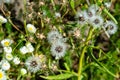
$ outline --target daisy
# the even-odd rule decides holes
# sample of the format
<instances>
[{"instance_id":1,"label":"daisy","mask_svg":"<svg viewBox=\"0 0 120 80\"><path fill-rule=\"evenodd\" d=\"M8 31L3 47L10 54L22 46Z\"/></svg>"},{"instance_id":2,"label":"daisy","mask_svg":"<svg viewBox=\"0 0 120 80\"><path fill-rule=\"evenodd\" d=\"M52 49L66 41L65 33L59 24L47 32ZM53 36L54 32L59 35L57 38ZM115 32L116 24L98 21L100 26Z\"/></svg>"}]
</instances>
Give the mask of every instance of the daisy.
<instances>
[{"instance_id":1,"label":"daisy","mask_svg":"<svg viewBox=\"0 0 120 80\"><path fill-rule=\"evenodd\" d=\"M31 33L35 33L36 31L36 30L35 26L31 24L27 24L27 30Z\"/></svg>"},{"instance_id":2,"label":"daisy","mask_svg":"<svg viewBox=\"0 0 120 80\"><path fill-rule=\"evenodd\" d=\"M5 72L4 71L0 69L0 80L7 80L6 77Z\"/></svg>"},{"instance_id":3,"label":"daisy","mask_svg":"<svg viewBox=\"0 0 120 80\"><path fill-rule=\"evenodd\" d=\"M66 51L66 46L67 48L66 44L59 41L58 42L52 45L51 48L51 52L52 56L53 56L57 59L58 59L64 56Z\"/></svg>"},{"instance_id":4,"label":"daisy","mask_svg":"<svg viewBox=\"0 0 120 80\"><path fill-rule=\"evenodd\" d=\"M20 63L20 59L18 57L14 57L13 62L15 65L21 64Z\"/></svg>"},{"instance_id":5,"label":"daisy","mask_svg":"<svg viewBox=\"0 0 120 80\"><path fill-rule=\"evenodd\" d=\"M108 34L110 34L110 35L115 33L116 31L117 33L117 26L114 22L110 21L107 21L104 26Z\"/></svg>"},{"instance_id":6,"label":"daisy","mask_svg":"<svg viewBox=\"0 0 120 80\"><path fill-rule=\"evenodd\" d=\"M5 58L9 61L11 61L13 59L13 55L9 53L8 52L5 56Z\"/></svg>"},{"instance_id":7,"label":"daisy","mask_svg":"<svg viewBox=\"0 0 120 80\"><path fill-rule=\"evenodd\" d=\"M7 21L7 19L0 15L0 23L6 23Z\"/></svg>"},{"instance_id":8,"label":"daisy","mask_svg":"<svg viewBox=\"0 0 120 80\"><path fill-rule=\"evenodd\" d=\"M97 28L102 26L103 24L103 18L101 16L95 15L97 16L92 17L90 23L90 25L91 23L93 27Z\"/></svg>"},{"instance_id":9,"label":"daisy","mask_svg":"<svg viewBox=\"0 0 120 80\"><path fill-rule=\"evenodd\" d=\"M23 54L29 53L28 52L28 48L25 46L24 46L20 48L20 52Z\"/></svg>"},{"instance_id":10,"label":"daisy","mask_svg":"<svg viewBox=\"0 0 120 80\"><path fill-rule=\"evenodd\" d=\"M5 53L11 53L12 52L12 48L10 47L5 47L3 48Z\"/></svg>"},{"instance_id":11,"label":"daisy","mask_svg":"<svg viewBox=\"0 0 120 80\"><path fill-rule=\"evenodd\" d=\"M29 57L26 61L25 64L27 68L28 71L35 73L40 70L41 66L40 59L39 57L31 56L33 57Z\"/></svg>"},{"instance_id":12,"label":"daisy","mask_svg":"<svg viewBox=\"0 0 120 80\"><path fill-rule=\"evenodd\" d=\"M6 70L5 71L10 69L10 64L7 60L3 60L0 62L2 70Z\"/></svg>"},{"instance_id":13,"label":"daisy","mask_svg":"<svg viewBox=\"0 0 120 80\"><path fill-rule=\"evenodd\" d=\"M93 13L91 14L95 15L99 9L99 7L95 4L91 5L88 9L88 12Z\"/></svg>"},{"instance_id":14,"label":"daisy","mask_svg":"<svg viewBox=\"0 0 120 80\"><path fill-rule=\"evenodd\" d=\"M56 18L61 17L61 14L59 12L55 12L55 16Z\"/></svg>"},{"instance_id":15,"label":"daisy","mask_svg":"<svg viewBox=\"0 0 120 80\"><path fill-rule=\"evenodd\" d=\"M20 68L22 69L20 71L21 75L25 75L27 72L28 71L24 68Z\"/></svg>"},{"instance_id":16,"label":"daisy","mask_svg":"<svg viewBox=\"0 0 120 80\"><path fill-rule=\"evenodd\" d=\"M50 33L49 31L47 38L49 42L49 43L53 43L63 38L61 34L57 31L51 31Z\"/></svg>"},{"instance_id":17,"label":"daisy","mask_svg":"<svg viewBox=\"0 0 120 80\"><path fill-rule=\"evenodd\" d=\"M13 41L9 39L5 39L1 41L1 43L3 47L7 47L11 45L13 42Z\"/></svg>"}]
</instances>

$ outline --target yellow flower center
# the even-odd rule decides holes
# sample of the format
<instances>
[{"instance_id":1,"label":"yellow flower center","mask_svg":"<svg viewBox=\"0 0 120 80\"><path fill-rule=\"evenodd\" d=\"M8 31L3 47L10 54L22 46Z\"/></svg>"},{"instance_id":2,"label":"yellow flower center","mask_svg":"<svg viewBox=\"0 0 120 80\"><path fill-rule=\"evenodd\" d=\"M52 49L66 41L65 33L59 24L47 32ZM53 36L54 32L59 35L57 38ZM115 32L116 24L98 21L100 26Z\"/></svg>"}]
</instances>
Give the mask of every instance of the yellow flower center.
<instances>
[{"instance_id":1,"label":"yellow flower center","mask_svg":"<svg viewBox=\"0 0 120 80\"><path fill-rule=\"evenodd\" d=\"M4 73L0 72L0 79L3 78L3 74Z\"/></svg>"},{"instance_id":2,"label":"yellow flower center","mask_svg":"<svg viewBox=\"0 0 120 80\"><path fill-rule=\"evenodd\" d=\"M6 46L9 46L10 43L7 41L3 44Z\"/></svg>"},{"instance_id":3,"label":"yellow flower center","mask_svg":"<svg viewBox=\"0 0 120 80\"><path fill-rule=\"evenodd\" d=\"M29 30L33 30L32 26L31 28L30 26Z\"/></svg>"}]
</instances>

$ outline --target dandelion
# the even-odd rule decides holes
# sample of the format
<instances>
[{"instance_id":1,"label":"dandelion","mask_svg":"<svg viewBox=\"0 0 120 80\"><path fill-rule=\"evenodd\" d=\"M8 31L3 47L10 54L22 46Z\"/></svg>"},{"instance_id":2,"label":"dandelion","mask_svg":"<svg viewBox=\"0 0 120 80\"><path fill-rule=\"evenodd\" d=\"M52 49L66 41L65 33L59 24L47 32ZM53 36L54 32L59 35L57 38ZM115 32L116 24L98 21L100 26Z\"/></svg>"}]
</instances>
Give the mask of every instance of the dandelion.
<instances>
[{"instance_id":1,"label":"dandelion","mask_svg":"<svg viewBox=\"0 0 120 80\"><path fill-rule=\"evenodd\" d=\"M87 21L85 16L84 11L78 11L76 15L77 20L78 18L78 23L83 26L85 23L86 25L86 21Z\"/></svg>"},{"instance_id":2,"label":"dandelion","mask_svg":"<svg viewBox=\"0 0 120 80\"><path fill-rule=\"evenodd\" d=\"M13 55L9 53L8 52L5 56L6 59L10 61L13 59Z\"/></svg>"},{"instance_id":3,"label":"dandelion","mask_svg":"<svg viewBox=\"0 0 120 80\"><path fill-rule=\"evenodd\" d=\"M20 59L18 57L14 57L13 62L15 65L21 64L20 63Z\"/></svg>"},{"instance_id":4,"label":"dandelion","mask_svg":"<svg viewBox=\"0 0 120 80\"><path fill-rule=\"evenodd\" d=\"M27 24L27 30L31 33L35 33L36 31L36 30L35 26L31 24Z\"/></svg>"},{"instance_id":5,"label":"dandelion","mask_svg":"<svg viewBox=\"0 0 120 80\"><path fill-rule=\"evenodd\" d=\"M4 71L0 69L0 80L7 80L6 77L5 72Z\"/></svg>"},{"instance_id":6,"label":"dandelion","mask_svg":"<svg viewBox=\"0 0 120 80\"><path fill-rule=\"evenodd\" d=\"M115 33L117 30L117 26L114 22L110 21L107 21L104 26L108 34L110 34L110 35Z\"/></svg>"},{"instance_id":7,"label":"dandelion","mask_svg":"<svg viewBox=\"0 0 120 80\"><path fill-rule=\"evenodd\" d=\"M13 41L9 39L5 39L1 41L1 43L3 47L7 47L11 45L13 42Z\"/></svg>"},{"instance_id":8,"label":"dandelion","mask_svg":"<svg viewBox=\"0 0 120 80\"><path fill-rule=\"evenodd\" d=\"M20 48L20 52L23 54L29 53L28 52L28 48L25 46L24 46Z\"/></svg>"},{"instance_id":9,"label":"dandelion","mask_svg":"<svg viewBox=\"0 0 120 80\"><path fill-rule=\"evenodd\" d=\"M49 42L49 43L53 43L63 38L61 34L57 31L51 31L50 33L49 31L47 38Z\"/></svg>"},{"instance_id":10,"label":"dandelion","mask_svg":"<svg viewBox=\"0 0 120 80\"><path fill-rule=\"evenodd\" d=\"M25 75L27 72L27 70L23 68L22 67L20 71L21 75Z\"/></svg>"},{"instance_id":11,"label":"dandelion","mask_svg":"<svg viewBox=\"0 0 120 80\"><path fill-rule=\"evenodd\" d=\"M5 71L10 69L10 64L7 60L3 60L0 62L2 70L6 70Z\"/></svg>"},{"instance_id":12,"label":"dandelion","mask_svg":"<svg viewBox=\"0 0 120 80\"><path fill-rule=\"evenodd\" d=\"M10 47L5 47L3 48L5 53L11 53L12 52L12 48Z\"/></svg>"},{"instance_id":13,"label":"dandelion","mask_svg":"<svg viewBox=\"0 0 120 80\"><path fill-rule=\"evenodd\" d=\"M53 44L51 48L51 52L52 56L53 56L57 59L58 59L64 56L66 51L66 46L67 48L66 44L59 41L57 43Z\"/></svg>"},{"instance_id":14,"label":"dandelion","mask_svg":"<svg viewBox=\"0 0 120 80\"><path fill-rule=\"evenodd\" d=\"M27 48L29 53L32 53L34 50L34 48L30 42L28 42L27 44L26 42L26 46Z\"/></svg>"},{"instance_id":15,"label":"dandelion","mask_svg":"<svg viewBox=\"0 0 120 80\"><path fill-rule=\"evenodd\" d=\"M0 23L6 23L7 21L7 19L0 15Z\"/></svg>"},{"instance_id":16,"label":"dandelion","mask_svg":"<svg viewBox=\"0 0 120 80\"><path fill-rule=\"evenodd\" d=\"M41 67L40 58L35 56L34 57L30 57L26 60L25 64L28 70L29 71L35 73L40 70Z\"/></svg>"},{"instance_id":17,"label":"dandelion","mask_svg":"<svg viewBox=\"0 0 120 80\"><path fill-rule=\"evenodd\" d=\"M93 13L91 14L95 15L99 9L99 7L95 4L91 5L88 9L88 12Z\"/></svg>"},{"instance_id":18,"label":"dandelion","mask_svg":"<svg viewBox=\"0 0 120 80\"><path fill-rule=\"evenodd\" d=\"M103 18L100 16L97 15L95 16L91 19L91 23L93 27L97 28L102 26L103 24Z\"/></svg>"}]
</instances>

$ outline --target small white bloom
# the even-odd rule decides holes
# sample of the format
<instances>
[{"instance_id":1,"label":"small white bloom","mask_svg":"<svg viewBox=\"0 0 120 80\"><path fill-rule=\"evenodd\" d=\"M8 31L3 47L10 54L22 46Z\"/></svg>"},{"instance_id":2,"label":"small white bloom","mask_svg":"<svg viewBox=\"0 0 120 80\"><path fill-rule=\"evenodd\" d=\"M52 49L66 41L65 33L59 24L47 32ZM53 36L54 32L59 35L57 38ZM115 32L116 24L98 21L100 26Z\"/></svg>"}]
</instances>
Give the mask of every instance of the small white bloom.
<instances>
[{"instance_id":1,"label":"small white bloom","mask_svg":"<svg viewBox=\"0 0 120 80\"><path fill-rule=\"evenodd\" d=\"M62 39L63 38L61 34L57 31L50 31L48 34L47 38L49 42L49 43L53 43L57 41Z\"/></svg>"},{"instance_id":2,"label":"small white bloom","mask_svg":"<svg viewBox=\"0 0 120 80\"><path fill-rule=\"evenodd\" d=\"M59 12L56 12L55 14L55 18L56 16L57 18L62 16L61 15Z\"/></svg>"},{"instance_id":3,"label":"small white bloom","mask_svg":"<svg viewBox=\"0 0 120 80\"><path fill-rule=\"evenodd\" d=\"M97 28L102 26L103 24L103 18L101 16L95 15L97 16L92 17L90 23L90 25L91 23L93 27Z\"/></svg>"},{"instance_id":4,"label":"small white bloom","mask_svg":"<svg viewBox=\"0 0 120 80\"><path fill-rule=\"evenodd\" d=\"M0 23L6 23L7 21L7 19L0 15Z\"/></svg>"},{"instance_id":5,"label":"small white bloom","mask_svg":"<svg viewBox=\"0 0 120 80\"><path fill-rule=\"evenodd\" d=\"M11 53L12 52L12 48L10 47L5 47L3 48L5 53Z\"/></svg>"},{"instance_id":6,"label":"small white bloom","mask_svg":"<svg viewBox=\"0 0 120 80\"><path fill-rule=\"evenodd\" d=\"M28 70L29 71L35 73L40 70L41 66L40 58L35 56L31 57L30 57L26 60L25 64Z\"/></svg>"},{"instance_id":7,"label":"small white bloom","mask_svg":"<svg viewBox=\"0 0 120 80\"><path fill-rule=\"evenodd\" d=\"M6 70L5 71L10 69L10 63L6 60L2 60L1 62L1 66L2 70Z\"/></svg>"},{"instance_id":8,"label":"small white bloom","mask_svg":"<svg viewBox=\"0 0 120 80\"><path fill-rule=\"evenodd\" d=\"M20 52L23 54L29 53L28 52L28 48L25 46L24 46L20 48Z\"/></svg>"},{"instance_id":9,"label":"small white bloom","mask_svg":"<svg viewBox=\"0 0 120 80\"><path fill-rule=\"evenodd\" d=\"M3 47L7 47L11 45L13 42L13 41L9 39L5 39L1 41L1 43Z\"/></svg>"},{"instance_id":10,"label":"small white bloom","mask_svg":"<svg viewBox=\"0 0 120 80\"><path fill-rule=\"evenodd\" d=\"M27 42L29 43L26 43L26 46L28 50L29 53L30 51L30 53L34 51L34 48L31 43Z\"/></svg>"},{"instance_id":11,"label":"small white bloom","mask_svg":"<svg viewBox=\"0 0 120 80\"><path fill-rule=\"evenodd\" d=\"M36 30L35 26L31 24L27 24L27 30L31 33L35 33L36 31Z\"/></svg>"},{"instance_id":12,"label":"small white bloom","mask_svg":"<svg viewBox=\"0 0 120 80\"><path fill-rule=\"evenodd\" d=\"M15 65L16 63L16 65L20 64L20 59L18 57L14 57L13 61Z\"/></svg>"},{"instance_id":13,"label":"small white bloom","mask_svg":"<svg viewBox=\"0 0 120 80\"><path fill-rule=\"evenodd\" d=\"M110 21L107 21L104 26L105 27L107 32L109 33L107 34L111 34L110 35L115 33L116 31L117 33L117 26L114 22Z\"/></svg>"},{"instance_id":14,"label":"small white bloom","mask_svg":"<svg viewBox=\"0 0 120 80\"><path fill-rule=\"evenodd\" d=\"M57 43L53 44L51 48L51 52L52 56L53 56L57 59L58 59L64 56L66 51L67 46L66 45L66 44L59 41Z\"/></svg>"},{"instance_id":15,"label":"small white bloom","mask_svg":"<svg viewBox=\"0 0 120 80\"><path fill-rule=\"evenodd\" d=\"M5 56L7 60L11 61L13 59L13 55L9 53L8 52Z\"/></svg>"},{"instance_id":16,"label":"small white bloom","mask_svg":"<svg viewBox=\"0 0 120 80\"><path fill-rule=\"evenodd\" d=\"M7 80L6 75L4 71L0 69L0 80Z\"/></svg>"},{"instance_id":17,"label":"small white bloom","mask_svg":"<svg viewBox=\"0 0 120 80\"><path fill-rule=\"evenodd\" d=\"M103 4L108 8L112 7L111 6L111 2L107 2Z\"/></svg>"},{"instance_id":18,"label":"small white bloom","mask_svg":"<svg viewBox=\"0 0 120 80\"><path fill-rule=\"evenodd\" d=\"M20 71L21 75L25 75L27 72L27 70L23 68L22 67Z\"/></svg>"}]
</instances>

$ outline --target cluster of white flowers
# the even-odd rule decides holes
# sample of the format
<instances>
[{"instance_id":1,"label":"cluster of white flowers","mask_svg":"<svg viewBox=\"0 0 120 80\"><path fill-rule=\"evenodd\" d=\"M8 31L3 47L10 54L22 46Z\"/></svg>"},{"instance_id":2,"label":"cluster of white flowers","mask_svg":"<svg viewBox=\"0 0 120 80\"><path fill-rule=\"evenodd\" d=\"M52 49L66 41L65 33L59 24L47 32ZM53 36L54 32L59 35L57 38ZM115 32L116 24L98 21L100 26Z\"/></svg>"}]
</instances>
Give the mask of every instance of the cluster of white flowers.
<instances>
[{"instance_id":1,"label":"cluster of white flowers","mask_svg":"<svg viewBox=\"0 0 120 80\"><path fill-rule=\"evenodd\" d=\"M34 48L30 42L27 42L26 45L20 48L20 51L22 54L31 53L34 51Z\"/></svg>"},{"instance_id":2,"label":"cluster of white flowers","mask_svg":"<svg viewBox=\"0 0 120 80\"><path fill-rule=\"evenodd\" d=\"M59 59L65 55L67 46L65 42L64 44L64 40L63 42L64 39L62 35L57 31L51 31L50 33L49 31L47 38L48 40L51 45L51 53L53 57L54 55L55 59Z\"/></svg>"},{"instance_id":3,"label":"cluster of white flowers","mask_svg":"<svg viewBox=\"0 0 120 80\"><path fill-rule=\"evenodd\" d=\"M100 12L98 12L100 8L96 5L94 4L95 5L91 5L88 9L88 10L81 11L79 10L76 15L77 20L78 18L78 23L82 26L86 25L84 24L89 24L95 28L104 28L107 33L111 35L112 34L114 34L117 30L117 25L112 21L107 21L105 22L100 14Z\"/></svg>"}]
</instances>

